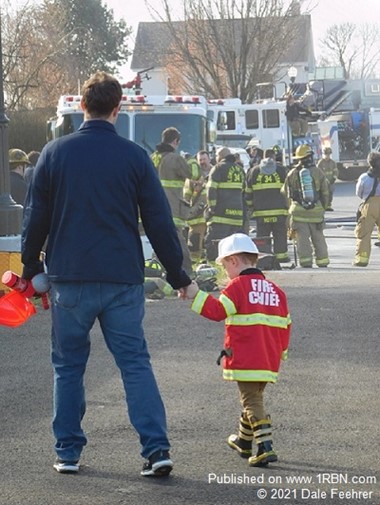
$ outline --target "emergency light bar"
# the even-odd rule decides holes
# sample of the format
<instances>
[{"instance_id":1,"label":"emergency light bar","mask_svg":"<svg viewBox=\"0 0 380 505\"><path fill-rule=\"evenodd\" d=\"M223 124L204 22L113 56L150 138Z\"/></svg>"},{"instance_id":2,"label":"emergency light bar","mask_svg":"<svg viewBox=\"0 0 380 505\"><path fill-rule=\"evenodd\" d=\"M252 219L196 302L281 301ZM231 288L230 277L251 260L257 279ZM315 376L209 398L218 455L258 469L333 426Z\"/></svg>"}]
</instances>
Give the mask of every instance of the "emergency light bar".
<instances>
[{"instance_id":1,"label":"emergency light bar","mask_svg":"<svg viewBox=\"0 0 380 505\"><path fill-rule=\"evenodd\" d=\"M242 105L241 99L237 98L229 98L225 99L219 98L217 99L209 99L208 102L209 105L226 106L231 106L236 105L234 106Z\"/></svg>"},{"instance_id":2,"label":"emergency light bar","mask_svg":"<svg viewBox=\"0 0 380 505\"><path fill-rule=\"evenodd\" d=\"M224 100L220 99L215 99L217 100L208 100L208 103L211 105L224 105Z\"/></svg>"},{"instance_id":3,"label":"emergency light bar","mask_svg":"<svg viewBox=\"0 0 380 505\"><path fill-rule=\"evenodd\" d=\"M164 103L169 104L175 104L179 103L188 104L200 104L201 100L199 96L176 96L168 95L166 98Z\"/></svg>"},{"instance_id":4,"label":"emergency light bar","mask_svg":"<svg viewBox=\"0 0 380 505\"><path fill-rule=\"evenodd\" d=\"M121 100L121 104L144 104L148 102L147 97L143 95L123 95Z\"/></svg>"},{"instance_id":5,"label":"emergency light bar","mask_svg":"<svg viewBox=\"0 0 380 505\"><path fill-rule=\"evenodd\" d=\"M81 96L82 95L64 95L60 97L58 105L58 109L62 110L63 109L67 107L68 108L80 108Z\"/></svg>"}]
</instances>

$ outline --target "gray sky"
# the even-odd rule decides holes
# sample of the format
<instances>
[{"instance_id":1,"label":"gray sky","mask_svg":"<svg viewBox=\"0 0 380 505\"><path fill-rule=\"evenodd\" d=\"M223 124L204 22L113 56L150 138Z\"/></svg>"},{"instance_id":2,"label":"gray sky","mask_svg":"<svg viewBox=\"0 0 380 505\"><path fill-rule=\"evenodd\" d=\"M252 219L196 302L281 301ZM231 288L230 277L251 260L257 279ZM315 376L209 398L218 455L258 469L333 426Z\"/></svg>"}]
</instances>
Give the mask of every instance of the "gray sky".
<instances>
[{"instance_id":1,"label":"gray sky","mask_svg":"<svg viewBox=\"0 0 380 505\"><path fill-rule=\"evenodd\" d=\"M376 22L380 23L380 0L304 0L303 5L312 7L312 13L311 11L314 40L314 45L317 59L319 58L321 51L319 42L328 27L334 24L339 24L345 22L351 22L361 24L366 22L371 23ZM153 21L145 5L144 0L139 0L136 2L126 2L126 0L104 0L105 4L114 11L116 19L123 17L128 25L132 26L135 35L139 21ZM156 6L158 11L161 4L161 0L149 0L150 4ZM183 5L183 0L170 0L170 4L179 6ZM130 72L126 77L133 75Z\"/></svg>"}]
</instances>

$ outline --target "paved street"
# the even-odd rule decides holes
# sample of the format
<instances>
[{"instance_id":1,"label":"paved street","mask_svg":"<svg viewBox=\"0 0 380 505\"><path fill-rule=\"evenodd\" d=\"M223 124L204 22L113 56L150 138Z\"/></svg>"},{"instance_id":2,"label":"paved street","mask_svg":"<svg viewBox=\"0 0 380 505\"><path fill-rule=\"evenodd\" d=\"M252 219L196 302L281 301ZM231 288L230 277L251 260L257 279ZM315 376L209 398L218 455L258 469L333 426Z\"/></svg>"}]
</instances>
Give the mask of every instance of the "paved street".
<instances>
[{"instance_id":1,"label":"paved street","mask_svg":"<svg viewBox=\"0 0 380 505\"><path fill-rule=\"evenodd\" d=\"M88 409L84 424L89 442L83 456L81 473L75 476L57 474L51 466L54 460L53 441L50 430L52 377L49 358L49 337L50 313L41 310L25 325L17 329L0 327L1 362L0 373L0 475L0 505L122 505L156 504L223 505L257 503L272 504L380 504L379 417L380 407L378 296L380 251L375 248L369 269L355 269L348 265L342 249L350 256L353 245L352 230L330 229L333 235L341 234L348 237L328 240L334 250L331 268L307 270L299 269L267 273L287 291L293 322L293 330L289 360L283 365L278 383L267 387L267 407L273 419L275 447L280 461L265 469L251 468L224 443L229 434L235 432L240 412L236 385L223 382L220 369L215 363L222 344L223 324L206 321L190 311L189 303L176 299L147 301L145 327L156 375L166 404L175 470L168 479L150 480L139 475L142 463L137 437L126 416L119 374L106 348L97 325L92 332L92 351L86 379ZM336 217L346 212L336 199Z\"/></svg>"}]
</instances>

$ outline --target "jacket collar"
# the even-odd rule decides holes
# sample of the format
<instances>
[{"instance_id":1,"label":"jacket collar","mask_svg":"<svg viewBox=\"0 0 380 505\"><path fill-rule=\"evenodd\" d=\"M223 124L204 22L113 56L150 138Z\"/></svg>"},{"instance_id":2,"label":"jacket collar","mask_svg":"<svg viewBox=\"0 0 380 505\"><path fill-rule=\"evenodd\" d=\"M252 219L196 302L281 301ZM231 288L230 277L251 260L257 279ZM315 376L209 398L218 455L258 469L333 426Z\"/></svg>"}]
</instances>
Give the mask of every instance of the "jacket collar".
<instances>
[{"instance_id":1,"label":"jacket collar","mask_svg":"<svg viewBox=\"0 0 380 505\"><path fill-rule=\"evenodd\" d=\"M245 269L238 275L254 275L252 274L261 275L264 279L265 277L265 276L261 270L257 268L251 267L246 269Z\"/></svg>"},{"instance_id":2,"label":"jacket collar","mask_svg":"<svg viewBox=\"0 0 380 505\"><path fill-rule=\"evenodd\" d=\"M97 129L104 129L115 132L116 134L116 130L114 125L108 121L100 119L93 119L85 121L84 121L80 126L78 130Z\"/></svg>"}]
</instances>

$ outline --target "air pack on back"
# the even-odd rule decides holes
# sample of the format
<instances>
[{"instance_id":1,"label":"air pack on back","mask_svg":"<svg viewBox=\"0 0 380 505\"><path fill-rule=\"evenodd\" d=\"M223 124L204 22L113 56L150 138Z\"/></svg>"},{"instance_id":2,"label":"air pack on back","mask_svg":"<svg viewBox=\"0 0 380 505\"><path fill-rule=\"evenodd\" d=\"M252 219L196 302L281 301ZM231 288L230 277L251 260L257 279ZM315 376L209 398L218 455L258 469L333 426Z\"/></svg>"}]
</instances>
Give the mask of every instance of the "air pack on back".
<instances>
[{"instance_id":1,"label":"air pack on back","mask_svg":"<svg viewBox=\"0 0 380 505\"><path fill-rule=\"evenodd\" d=\"M304 167L299 172L299 176L301 188L301 192L302 198L301 205L306 209L313 209L317 200L316 196L316 192L314 186L314 182L311 174L309 169Z\"/></svg>"}]
</instances>

